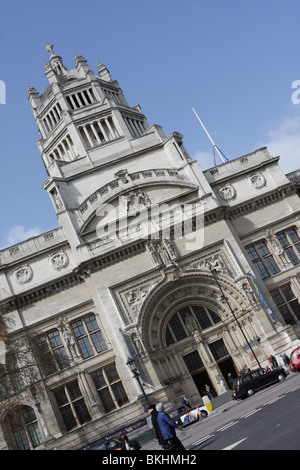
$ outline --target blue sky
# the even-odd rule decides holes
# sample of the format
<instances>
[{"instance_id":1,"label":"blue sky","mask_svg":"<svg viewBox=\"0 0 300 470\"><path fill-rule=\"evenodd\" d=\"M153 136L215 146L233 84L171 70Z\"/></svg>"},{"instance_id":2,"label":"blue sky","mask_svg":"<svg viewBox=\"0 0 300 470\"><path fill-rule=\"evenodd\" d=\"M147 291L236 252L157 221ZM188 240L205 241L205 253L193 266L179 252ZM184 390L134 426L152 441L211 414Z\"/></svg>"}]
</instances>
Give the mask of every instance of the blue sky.
<instances>
[{"instance_id":1,"label":"blue sky","mask_svg":"<svg viewBox=\"0 0 300 470\"><path fill-rule=\"evenodd\" d=\"M280 164L286 173L300 168L300 104L292 103L292 83L300 78L299 34L300 0L150 0L84 0L37 0L0 1L1 12L0 47L0 79L6 86L5 104L0 104L0 198L1 210L0 249L58 226L53 206L42 186L47 176L36 143L39 137L27 96L27 82L41 93L48 83L44 73L44 65L49 56L45 48L47 42L54 45L54 51L61 56L69 69L75 68L75 50L86 58L91 69L96 72L98 59L107 66L113 78L118 80L131 107L139 103L150 124L162 125L166 135L178 130L184 137L184 143L191 157L198 159L200 167L204 170L214 165L212 146L192 111L193 106L216 143L229 160L267 145L272 155L281 155Z\"/></svg>"}]
</instances>

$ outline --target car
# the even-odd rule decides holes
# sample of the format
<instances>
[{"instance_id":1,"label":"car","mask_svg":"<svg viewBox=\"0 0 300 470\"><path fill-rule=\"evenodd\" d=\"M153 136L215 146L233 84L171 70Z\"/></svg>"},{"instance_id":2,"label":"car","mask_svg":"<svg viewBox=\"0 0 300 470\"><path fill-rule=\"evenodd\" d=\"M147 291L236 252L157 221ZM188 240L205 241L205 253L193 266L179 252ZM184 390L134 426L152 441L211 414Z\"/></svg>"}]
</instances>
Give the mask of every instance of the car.
<instances>
[{"instance_id":1,"label":"car","mask_svg":"<svg viewBox=\"0 0 300 470\"><path fill-rule=\"evenodd\" d=\"M123 436L123 439L114 439L97 441L84 447L83 450L102 450L106 451L121 450L140 450L141 446L137 440L130 440L127 436ZM126 441L128 446L127 448L126 446Z\"/></svg>"},{"instance_id":2,"label":"car","mask_svg":"<svg viewBox=\"0 0 300 470\"><path fill-rule=\"evenodd\" d=\"M200 419L204 419L208 416L209 412L205 406L195 407L187 411L184 406L178 406L165 411L174 421L179 423L183 427L196 422Z\"/></svg>"},{"instance_id":3,"label":"car","mask_svg":"<svg viewBox=\"0 0 300 470\"><path fill-rule=\"evenodd\" d=\"M261 389L265 388L277 382L283 381L286 377L286 372L284 368L279 368L274 370L270 370L262 368L258 368L242 375L236 378L234 384L233 383L232 398L234 400L239 399L243 399L253 395L257 391Z\"/></svg>"},{"instance_id":4,"label":"car","mask_svg":"<svg viewBox=\"0 0 300 470\"><path fill-rule=\"evenodd\" d=\"M290 362L289 367L292 372L300 372L300 345L299 347L295 349L292 353L290 358Z\"/></svg>"}]
</instances>

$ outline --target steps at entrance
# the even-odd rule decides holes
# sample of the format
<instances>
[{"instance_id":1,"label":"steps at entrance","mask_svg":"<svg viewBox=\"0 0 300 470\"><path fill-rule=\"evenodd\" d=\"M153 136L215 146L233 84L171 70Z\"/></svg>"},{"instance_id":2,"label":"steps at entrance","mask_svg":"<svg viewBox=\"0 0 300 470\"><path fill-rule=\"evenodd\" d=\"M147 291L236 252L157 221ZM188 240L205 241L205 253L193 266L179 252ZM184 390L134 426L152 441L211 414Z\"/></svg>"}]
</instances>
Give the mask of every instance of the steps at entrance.
<instances>
[{"instance_id":1,"label":"steps at entrance","mask_svg":"<svg viewBox=\"0 0 300 470\"><path fill-rule=\"evenodd\" d=\"M231 390L230 390L210 400L213 408L214 409L220 406L231 401L232 400L231 395Z\"/></svg>"}]
</instances>

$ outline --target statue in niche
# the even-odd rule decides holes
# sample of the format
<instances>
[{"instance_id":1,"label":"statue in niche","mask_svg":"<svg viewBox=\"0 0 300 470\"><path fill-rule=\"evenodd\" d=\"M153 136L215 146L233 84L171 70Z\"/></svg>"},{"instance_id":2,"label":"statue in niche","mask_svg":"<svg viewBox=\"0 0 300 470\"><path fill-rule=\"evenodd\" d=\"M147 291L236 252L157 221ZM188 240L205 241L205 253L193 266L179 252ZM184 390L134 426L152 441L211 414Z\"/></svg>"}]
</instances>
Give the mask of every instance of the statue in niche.
<instances>
[{"instance_id":1,"label":"statue in niche","mask_svg":"<svg viewBox=\"0 0 300 470\"><path fill-rule=\"evenodd\" d=\"M78 356L76 351L76 347L74 338L70 330L66 321L62 320L61 319L60 325L61 331L62 329L62 334L65 344L70 355L71 360L74 361L78 360Z\"/></svg>"},{"instance_id":2,"label":"statue in niche","mask_svg":"<svg viewBox=\"0 0 300 470\"><path fill-rule=\"evenodd\" d=\"M255 295L253 291L247 282L246 282L244 283L243 283L242 287L248 300L249 300L250 304L255 304L257 301Z\"/></svg>"},{"instance_id":3,"label":"statue in niche","mask_svg":"<svg viewBox=\"0 0 300 470\"><path fill-rule=\"evenodd\" d=\"M137 332L133 332L131 335L131 338L137 353L138 354L144 353L143 352L143 347L138 333Z\"/></svg>"},{"instance_id":4,"label":"statue in niche","mask_svg":"<svg viewBox=\"0 0 300 470\"><path fill-rule=\"evenodd\" d=\"M60 197L56 188L51 192L51 193L53 197L54 205L55 203L55 208L58 209L62 208L63 205Z\"/></svg>"},{"instance_id":5,"label":"statue in niche","mask_svg":"<svg viewBox=\"0 0 300 470\"><path fill-rule=\"evenodd\" d=\"M190 335L194 335L197 330L197 325L195 320L192 314L191 313L187 313L185 317L185 322L187 330Z\"/></svg>"},{"instance_id":6,"label":"statue in niche","mask_svg":"<svg viewBox=\"0 0 300 470\"><path fill-rule=\"evenodd\" d=\"M160 257L163 264L167 266L173 263L170 255L168 251L165 246L161 243L157 245L158 251L158 253Z\"/></svg>"},{"instance_id":7,"label":"statue in niche","mask_svg":"<svg viewBox=\"0 0 300 470\"><path fill-rule=\"evenodd\" d=\"M271 244L274 253L279 259L281 263L282 267L285 267L292 263L291 262L287 254L274 233L271 229L267 229L266 233L265 234L267 239L268 239Z\"/></svg>"}]
</instances>

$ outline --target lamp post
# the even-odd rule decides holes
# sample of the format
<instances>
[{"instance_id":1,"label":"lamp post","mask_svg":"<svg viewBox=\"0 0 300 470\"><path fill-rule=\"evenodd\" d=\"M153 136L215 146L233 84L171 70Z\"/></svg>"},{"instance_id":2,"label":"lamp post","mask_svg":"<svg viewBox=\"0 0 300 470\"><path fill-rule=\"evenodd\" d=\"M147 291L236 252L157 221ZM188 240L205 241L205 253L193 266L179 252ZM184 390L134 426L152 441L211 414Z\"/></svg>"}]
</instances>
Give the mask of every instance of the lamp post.
<instances>
[{"instance_id":1,"label":"lamp post","mask_svg":"<svg viewBox=\"0 0 300 470\"><path fill-rule=\"evenodd\" d=\"M135 362L132 358L128 358L126 365L127 365L130 370L133 374L133 378L135 378L136 379L138 383L144 398L148 406L149 403L149 400L142 385L140 378L140 375L136 366Z\"/></svg>"},{"instance_id":2,"label":"lamp post","mask_svg":"<svg viewBox=\"0 0 300 470\"><path fill-rule=\"evenodd\" d=\"M212 269L211 272L218 287L222 295L222 297L226 302L230 311L232 314L241 332L257 363L259 367L260 369L261 367L260 363L251 346L234 312L230 305L230 304L227 298L224 293L222 288L217 278L217 273L216 269Z\"/></svg>"}]
</instances>

